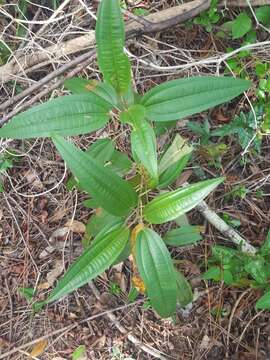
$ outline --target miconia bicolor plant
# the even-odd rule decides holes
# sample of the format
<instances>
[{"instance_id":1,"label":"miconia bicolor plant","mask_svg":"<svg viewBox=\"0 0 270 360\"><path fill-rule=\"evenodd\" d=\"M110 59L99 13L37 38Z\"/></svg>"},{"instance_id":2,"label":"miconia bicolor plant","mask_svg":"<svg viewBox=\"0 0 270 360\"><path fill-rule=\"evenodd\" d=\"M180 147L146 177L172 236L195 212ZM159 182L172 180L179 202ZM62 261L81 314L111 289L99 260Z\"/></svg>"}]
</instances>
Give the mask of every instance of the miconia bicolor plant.
<instances>
[{"instance_id":1,"label":"miconia bicolor plant","mask_svg":"<svg viewBox=\"0 0 270 360\"><path fill-rule=\"evenodd\" d=\"M102 0L99 6L96 29L97 57L99 68L103 76L103 82L90 81L82 78L74 78L66 81L66 87L73 94L46 102L16 116L0 130L0 137L19 139L39 137L50 137L72 173L77 187L91 196L86 202L87 207L100 209L90 219L87 225L87 232L91 240L83 253L70 267L46 300L39 305L44 305L61 298L90 281L114 264L124 260L132 254L135 274L141 281L152 306L161 317L169 317L175 313L177 304L184 306L192 300L192 293L189 284L176 268L167 246L180 246L195 242L201 238L194 226L185 226L170 231L162 238L155 230L155 225L175 220L193 208L222 182L223 178L210 179L170 191L163 190L175 181L188 162L193 148L187 144L180 135L176 135L171 145L167 147L160 157L157 152L156 125L183 118L230 100L245 91L250 85L249 81L225 77L193 77L169 81L154 87L144 94L137 94L131 87L131 65L124 51L125 35L124 24L118 0ZM86 151L82 151L63 137L90 133L102 128L109 122L111 115L130 128L131 158L115 149L113 141L109 139L100 139L90 146Z\"/></svg>"}]
</instances>

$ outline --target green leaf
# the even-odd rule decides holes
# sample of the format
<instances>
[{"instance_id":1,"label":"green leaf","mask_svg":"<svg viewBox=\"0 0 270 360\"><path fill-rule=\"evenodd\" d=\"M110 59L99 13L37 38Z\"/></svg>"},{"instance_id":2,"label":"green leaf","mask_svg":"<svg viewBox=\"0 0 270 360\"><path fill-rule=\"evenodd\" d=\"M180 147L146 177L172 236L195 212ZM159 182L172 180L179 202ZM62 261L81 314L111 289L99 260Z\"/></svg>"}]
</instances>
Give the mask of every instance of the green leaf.
<instances>
[{"instance_id":1,"label":"green leaf","mask_svg":"<svg viewBox=\"0 0 270 360\"><path fill-rule=\"evenodd\" d=\"M129 172L132 167L132 162L128 157L126 154L122 153L119 151L115 150L112 156L108 165L108 168L120 175L122 175L128 172Z\"/></svg>"},{"instance_id":2,"label":"green leaf","mask_svg":"<svg viewBox=\"0 0 270 360\"><path fill-rule=\"evenodd\" d=\"M122 251L113 263L112 265L116 265L124 261L130 256L131 252L131 245L129 240L126 245Z\"/></svg>"},{"instance_id":3,"label":"green leaf","mask_svg":"<svg viewBox=\"0 0 270 360\"><path fill-rule=\"evenodd\" d=\"M34 288L26 287L19 287L18 290L21 295L22 295L29 301L33 300L33 298L35 295L35 290Z\"/></svg>"},{"instance_id":4,"label":"green leaf","mask_svg":"<svg viewBox=\"0 0 270 360\"><path fill-rule=\"evenodd\" d=\"M267 281L268 276L266 267L267 265L263 257L257 257L251 257L247 258L245 265L245 271L249 273L259 284L265 284Z\"/></svg>"},{"instance_id":5,"label":"green leaf","mask_svg":"<svg viewBox=\"0 0 270 360\"><path fill-rule=\"evenodd\" d=\"M182 226L182 227L168 231L163 238L166 245L175 246L184 246L194 244L198 242L201 238L200 231L198 226Z\"/></svg>"},{"instance_id":6,"label":"green leaf","mask_svg":"<svg viewBox=\"0 0 270 360\"><path fill-rule=\"evenodd\" d=\"M266 26L269 26L270 24L270 6L263 6L261 7L260 7L255 10L255 14L259 22Z\"/></svg>"},{"instance_id":7,"label":"green leaf","mask_svg":"<svg viewBox=\"0 0 270 360\"><path fill-rule=\"evenodd\" d=\"M125 41L124 22L122 16L118 0L102 0L99 6L97 18L96 30L97 55L99 67L104 77L105 81L112 85L120 95L123 95L128 89L131 79L131 73L130 64L127 56L124 54L123 49Z\"/></svg>"},{"instance_id":8,"label":"green leaf","mask_svg":"<svg viewBox=\"0 0 270 360\"><path fill-rule=\"evenodd\" d=\"M176 311L176 281L175 270L169 253L161 237L157 233L150 229L144 228L139 233L136 242L136 261L140 275L141 276L146 287L147 293L153 307L160 316L165 318L173 315Z\"/></svg>"},{"instance_id":9,"label":"green leaf","mask_svg":"<svg viewBox=\"0 0 270 360\"><path fill-rule=\"evenodd\" d=\"M183 214L179 216L175 219L174 220L174 221L177 225L181 227L185 226L189 226L189 221L187 216L185 215L187 214Z\"/></svg>"},{"instance_id":10,"label":"green leaf","mask_svg":"<svg viewBox=\"0 0 270 360\"><path fill-rule=\"evenodd\" d=\"M217 245L212 247L212 253L214 258L218 260L221 264L225 264L229 263L230 260L237 255L237 250L225 246Z\"/></svg>"},{"instance_id":11,"label":"green leaf","mask_svg":"<svg viewBox=\"0 0 270 360\"><path fill-rule=\"evenodd\" d=\"M91 216L86 225L86 231L88 235L93 237L97 235L104 227L110 225L110 226L114 226L116 224L121 225L124 221L120 218L110 214L104 210L102 209L97 209L95 213Z\"/></svg>"},{"instance_id":12,"label":"green leaf","mask_svg":"<svg viewBox=\"0 0 270 360\"><path fill-rule=\"evenodd\" d=\"M118 229L108 232L83 253L71 266L44 303L45 304L62 298L71 292L77 289L96 277L106 270L115 260L125 247L129 237L129 230L125 228L118 228Z\"/></svg>"},{"instance_id":13,"label":"green leaf","mask_svg":"<svg viewBox=\"0 0 270 360\"><path fill-rule=\"evenodd\" d=\"M93 199L89 198L91 199L87 199L82 202L83 205L87 208L94 209L99 207L99 206L98 202Z\"/></svg>"},{"instance_id":14,"label":"green leaf","mask_svg":"<svg viewBox=\"0 0 270 360\"><path fill-rule=\"evenodd\" d=\"M89 93L81 95L72 95L58 98L36 106L16 116L6 125L0 129L0 137L14 138L19 139L38 137L45 137L49 136L53 133L64 136L77 135L92 132L105 126L109 119L109 113L111 106L102 99L94 94Z\"/></svg>"},{"instance_id":15,"label":"green leaf","mask_svg":"<svg viewBox=\"0 0 270 360\"><path fill-rule=\"evenodd\" d=\"M142 119L142 121L135 128L131 133L131 146L134 157L140 163L144 166L153 180L153 184L157 184L158 176L157 154L157 150L156 139L154 131L149 123Z\"/></svg>"},{"instance_id":16,"label":"green leaf","mask_svg":"<svg viewBox=\"0 0 270 360\"><path fill-rule=\"evenodd\" d=\"M186 155L193 151L193 147L188 145L185 139L183 138L178 134L177 134L174 139L172 143L166 151L162 157L160 161L158 166L159 174L161 174L166 170L172 165L176 163Z\"/></svg>"},{"instance_id":17,"label":"green leaf","mask_svg":"<svg viewBox=\"0 0 270 360\"><path fill-rule=\"evenodd\" d=\"M161 135L166 133L169 129L174 128L176 126L177 122L178 121L175 120L171 121L166 121L164 122L160 121L155 124L154 130L156 134L156 136L161 136Z\"/></svg>"},{"instance_id":18,"label":"green leaf","mask_svg":"<svg viewBox=\"0 0 270 360\"><path fill-rule=\"evenodd\" d=\"M127 110L120 113L120 121L123 123L127 123L131 125L136 128L137 128L144 119L145 117L145 107L139 104L133 104L135 105L131 105Z\"/></svg>"},{"instance_id":19,"label":"green leaf","mask_svg":"<svg viewBox=\"0 0 270 360\"><path fill-rule=\"evenodd\" d=\"M216 266L212 266L214 267L211 267L203 274L202 278L205 280L211 280L220 281L222 278L222 272L220 268L221 267Z\"/></svg>"},{"instance_id":20,"label":"green leaf","mask_svg":"<svg viewBox=\"0 0 270 360\"><path fill-rule=\"evenodd\" d=\"M113 106L116 107L118 103L118 97L116 93L114 88L109 84L101 82L94 80L89 80L81 78L75 77L76 78L72 78L65 81L64 86L74 94L82 94L91 92L102 98L104 100Z\"/></svg>"},{"instance_id":21,"label":"green leaf","mask_svg":"<svg viewBox=\"0 0 270 360\"><path fill-rule=\"evenodd\" d=\"M237 39L242 37L250 31L252 27L252 22L250 18L246 12L241 12L232 23L232 33L233 39Z\"/></svg>"},{"instance_id":22,"label":"green leaf","mask_svg":"<svg viewBox=\"0 0 270 360\"><path fill-rule=\"evenodd\" d=\"M194 77L169 81L155 87L145 94L140 103L146 107L146 116L153 121L165 121L178 120L202 111L230 100L237 96L247 89L251 83L245 80L228 77L212 77L207 76L203 77Z\"/></svg>"},{"instance_id":23,"label":"green leaf","mask_svg":"<svg viewBox=\"0 0 270 360\"><path fill-rule=\"evenodd\" d=\"M100 139L98 140L92 144L90 146L84 153L88 154L98 162L101 164L105 164L106 162L110 160L114 152L114 145L111 139Z\"/></svg>"},{"instance_id":24,"label":"green leaf","mask_svg":"<svg viewBox=\"0 0 270 360\"><path fill-rule=\"evenodd\" d=\"M109 139L98 139L95 143L91 144L87 150L86 149L85 153L88 154L98 162L102 165L104 166L106 162L110 160L114 151L114 147L113 142ZM75 176L71 175L66 184L67 187L70 191L75 187L80 190L82 190L79 183L74 177ZM99 207L99 204L98 206L95 207Z\"/></svg>"},{"instance_id":25,"label":"green leaf","mask_svg":"<svg viewBox=\"0 0 270 360\"><path fill-rule=\"evenodd\" d=\"M81 187L93 197L100 205L103 208L112 215L120 216L127 215L132 208L136 205L137 195L131 185L122 179L112 171L104 167L88 154L78 149L71 143L58 136L54 136L53 140L57 148L60 153L75 177L77 178Z\"/></svg>"},{"instance_id":26,"label":"green leaf","mask_svg":"<svg viewBox=\"0 0 270 360\"><path fill-rule=\"evenodd\" d=\"M270 291L267 291L256 303L256 309L266 309L266 310L270 309Z\"/></svg>"},{"instance_id":27,"label":"green leaf","mask_svg":"<svg viewBox=\"0 0 270 360\"><path fill-rule=\"evenodd\" d=\"M191 303L193 299L193 295L192 290L190 285L186 279L182 274L182 273L178 271L175 269L176 276L177 292L177 299L181 306L182 307L184 307Z\"/></svg>"},{"instance_id":28,"label":"green leaf","mask_svg":"<svg viewBox=\"0 0 270 360\"><path fill-rule=\"evenodd\" d=\"M172 165L161 174L159 178L159 182L158 186L159 188L163 188L167 187L175 181L180 175L186 166L191 157L191 153L189 153L181 158L180 160Z\"/></svg>"},{"instance_id":29,"label":"green leaf","mask_svg":"<svg viewBox=\"0 0 270 360\"><path fill-rule=\"evenodd\" d=\"M212 191L221 183L225 180L223 177L214 179L202 181L173 191L164 193L158 196L146 205L143 211L143 215L148 222L154 224L160 224L175 219L181 215L192 209L197 205Z\"/></svg>"},{"instance_id":30,"label":"green leaf","mask_svg":"<svg viewBox=\"0 0 270 360\"><path fill-rule=\"evenodd\" d=\"M78 346L72 354L72 360L87 360L87 354L86 347L85 345L82 345Z\"/></svg>"},{"instance_id":31,"label":"green leaf","mask_svg":"<svg viewBox=\"0 0 270 360\"><path fill-rule=\"evenodd\" d=\"M263 256L268 255L270 254L270 229L269 229L265 242L264 242L259 251Z\"/></svg>"}]
</instances>

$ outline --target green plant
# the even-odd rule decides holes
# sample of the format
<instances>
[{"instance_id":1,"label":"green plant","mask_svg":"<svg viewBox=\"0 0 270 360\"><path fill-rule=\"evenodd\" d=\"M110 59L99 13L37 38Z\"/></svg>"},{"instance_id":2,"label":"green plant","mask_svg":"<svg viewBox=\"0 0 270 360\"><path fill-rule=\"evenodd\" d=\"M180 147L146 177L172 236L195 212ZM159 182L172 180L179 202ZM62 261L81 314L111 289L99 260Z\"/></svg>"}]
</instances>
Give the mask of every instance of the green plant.
<instances>
[{"instance_id":1,"label":"green plant","mask_svg":"<svg viewBox=\"0 0 270 360\"><path fill-rule=\"evenodd\" d=\"M14 160L15 162L14 156L9 153L5 153L7 154L0 154L0 193L4 191L4 175L7 170L12 168L13 166Z\"/></svg>"},{"instance_id":2,"label":"green plant","mask_svg":"<svg viewBox=\"0 0 270 360\"><path fill-rule=\"evenodd\" d=\"M204 11L197 17L193 20L194 23L202 26L205 27L205 28L207 32L211 32L214 24L216 24L220 19L222 15L221 14L218 10L217 6L218 2L218 0L211 0L210 8L208 10Z\"/></svg>"},{"instance_id":3,"label":"green plant","mask_svg":"<svg viewBox=\"0 0 270 360\"><path fill-rule=\"evenodd\" d=\"M154 87L142 96L134 92L131 87L131 65L123 50L125 37L123 21L118 0L102 0L99 8L96 28L97 56L99 67L103 75L104 82L98 82L77 78L66 82L66 87L72 91L73 95L56 99L35 107L14 117L7 125L0 130L0 136L20 139L36 137L51 137L57 149L69 167L74 177L73 185L90 194L91 198L87 202L87 206L97 209L88 224L88 237L83 254L74 262L46 300L35 304L36 309L61 298L90 281L112 265L125 259L132 253L135 264L142 279L152 306L162 317L172 316L176 310L177 302L184 306L192 300L192 293L189 285L181 273L177 271L165 242L153 228L155 224L160 224L175 220L193 208L222 182L223 178L210 179L171 191L164 192L163 188L173 184L188 162L192 149L178 134L158 160L155 130L152 122L167 122L181 119L229 100L240 94L250 86L249 81L223 77L197 77L170 81ZM100 141L92 146L86 151L82 151L62 137L88 133L104 127L111 117L118 120L130 129L132 162L116 150L111 140ZM190 241L193 243L198 240L199 234L194 234ZM128 173L130 166L133 170Z\"/></svg>"},{"instance_id":4,"label":"green plant","mask_svg":"<svg viewBox=\"0 0 270 360\"><path fill-rule=\"evenodd\" d=\"M248 287L256 289L262 289L265 293L256 303L256 309L270 309L270 272L269 268L270 254L270 232L269 230L266 239L266 240L261 247L257 250L256 254L251 254L245 253L240 250L222 246L214 246L212 249L212 255L208 262L208 269L203 276L204 280L224 281L225 284L237 287Z\"/></svg>"}]
</instances>

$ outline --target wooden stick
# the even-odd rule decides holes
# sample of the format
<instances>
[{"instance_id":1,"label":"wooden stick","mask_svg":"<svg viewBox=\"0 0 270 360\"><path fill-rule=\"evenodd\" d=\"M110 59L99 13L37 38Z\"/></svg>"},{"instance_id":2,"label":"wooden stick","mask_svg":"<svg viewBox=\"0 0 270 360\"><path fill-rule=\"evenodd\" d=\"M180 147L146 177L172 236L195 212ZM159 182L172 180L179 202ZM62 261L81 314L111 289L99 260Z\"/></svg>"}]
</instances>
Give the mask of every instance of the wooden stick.
<instances>
[{"instance_id":1,"label":"wooden stick","mask_svg":"<svg viewBox=\"0 0 270 360\"><path fill-rule=\"evenodd\" d=\"M46 48L33 54L16 56L16 60L14 59L0 67L0 83L3 84L11 80L15 80L17 76L23 73L27 73L34 65L36 69L40 66L39 65L49 64L52 60L54 61L63 57L80 52L95 46L95 31L93 30L86 35L80 36L65 42L61 44L57 44ZM158 32L181 23L191 18L196 16L210 6L210 0L193 0L193 1L151 14L145 17L145 24L149 24L148 26L133 20L126 24L126 37L129 38L140 35L149 33Z\"/></svg>"}]
</instances>

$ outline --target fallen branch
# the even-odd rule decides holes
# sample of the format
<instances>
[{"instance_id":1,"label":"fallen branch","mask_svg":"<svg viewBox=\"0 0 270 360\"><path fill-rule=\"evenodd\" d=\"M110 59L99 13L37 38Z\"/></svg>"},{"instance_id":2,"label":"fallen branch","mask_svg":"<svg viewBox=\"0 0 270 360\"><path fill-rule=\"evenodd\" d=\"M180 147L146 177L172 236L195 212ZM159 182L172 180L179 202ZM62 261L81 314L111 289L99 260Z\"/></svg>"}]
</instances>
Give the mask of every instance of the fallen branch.
<instances>
[{"instance_id":1,"label":"fallen branch","mask_svg":"<svg viewBox=\"0 0 270 360\"><path fill-rule=\"evenodd\" d=\"M205 218L208 222L209 222L219 231L226 237L232 241L235 244L239 246L243 252L246 252L254 254L256 250L252 245L248 243L248 241L241 236L223 220L212 210L209 208L205 201L203 201L198 205L197 204L196 208Z\"/></svg>"},{"instance_id":2,"label":"fallen branch","mask_svg":"<svg viewBox=\"0 0 270 360\"><path fill-rule=\"evenodd\" d=\"M80 36L60 44L56 44L31 54L18 56L6 64L0 67L0 82L3 84L11 80L15 80L20 74L27 74L34 65L36 70L41 66L43 66L66 56L80 52L95 46L95 31L93 30L86 35ZM128 22L126 26L126 36L129 38L143 34L158 32L176 25L196 16L210 6L210 0L196 0L180 5L151 14L144 18L145 23L132 21Z\"/></svg>"},{"instance_id":3,"label":"fallen branch","mask_svg":"<svg viewBox=\"0 0 270 360\"><path fill-rule=\"evenodd\" d=\"M78 65L73 70L69 71L66 75L55 82L48 86L42 91L39 92L21 105L16 107L10 112L7 115L0 118L0 126L4 124L11 118L17 114L21 111L26 109L32 105L52 91L58 88L63 84L65 80L73 77L83 70L92 60L95 55L95 51L93 50L85 54L84 54L74 60L72 66ZM0 111L10 106L15 104L22 99L30 95L38 90L38 89L66 71L70 66L70 62L54 72L49 74L40 81L34 84L25 90L14 97L8 100L0 106Z\"/></svg>"},{"instance_id":4,"label":"fallen branch","mask_svg":"<svg viewBox=\"0 0 270 360\"><path fill-rule=\"evenodd\" d=\"M226 8L235 7L247 7L249 6L246 0L224 0L219 2L218 7L228 7ZM262 6L266 5L270 5L270 0L250 0L250 4L254 7Z\"/></svg>"}]
</instances>

